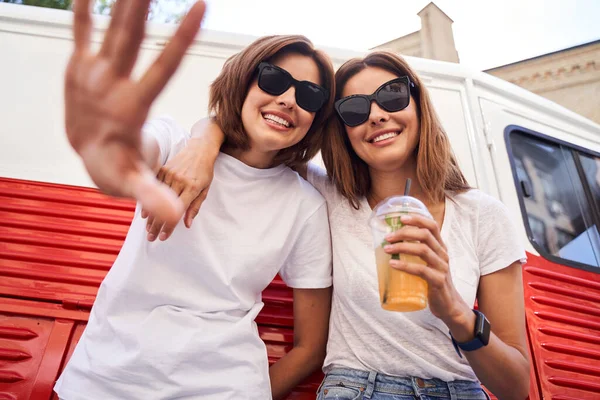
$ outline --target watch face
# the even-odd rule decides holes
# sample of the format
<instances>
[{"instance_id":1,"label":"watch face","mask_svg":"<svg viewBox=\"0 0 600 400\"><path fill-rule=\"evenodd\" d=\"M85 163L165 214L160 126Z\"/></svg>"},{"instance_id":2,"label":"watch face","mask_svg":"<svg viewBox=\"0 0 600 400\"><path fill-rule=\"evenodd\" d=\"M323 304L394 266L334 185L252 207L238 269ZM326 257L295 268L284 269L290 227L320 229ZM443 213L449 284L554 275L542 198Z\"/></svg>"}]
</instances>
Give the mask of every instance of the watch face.
<instances>
[{"instance_id":1,"label":"watch face","mask_svg":"<svg viewBox=\"0 0 600 400\"><path fill-rule=\"evenodd\" d=\"M485 347L489 342L490 333L491 329L491 325L483 313L476 311L477 318L475 328L475 337L479 338L479 339Z\"/></svg>"}]
</instances>

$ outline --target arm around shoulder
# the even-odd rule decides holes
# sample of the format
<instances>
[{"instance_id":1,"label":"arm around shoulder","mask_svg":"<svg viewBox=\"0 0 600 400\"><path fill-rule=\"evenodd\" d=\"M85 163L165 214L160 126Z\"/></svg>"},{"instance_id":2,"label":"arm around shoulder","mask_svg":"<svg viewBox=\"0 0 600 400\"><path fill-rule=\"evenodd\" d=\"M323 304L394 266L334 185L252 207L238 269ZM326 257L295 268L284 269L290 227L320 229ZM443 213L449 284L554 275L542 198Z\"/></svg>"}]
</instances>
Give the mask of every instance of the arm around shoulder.
<instances>
[{"instance_id":1,"label":"arm around shoulder","mask_svg":"<svg viewBox=\"0 0 600 400\"><path fill-rule=\"evenodd\" d=\"M199 120L192 126L190 144L193 146L200 146L200 150L205 153L207 157L216 159L221 147L225 141L225 134L213 119L208 117Z\"/></svg>"}]
</instances>

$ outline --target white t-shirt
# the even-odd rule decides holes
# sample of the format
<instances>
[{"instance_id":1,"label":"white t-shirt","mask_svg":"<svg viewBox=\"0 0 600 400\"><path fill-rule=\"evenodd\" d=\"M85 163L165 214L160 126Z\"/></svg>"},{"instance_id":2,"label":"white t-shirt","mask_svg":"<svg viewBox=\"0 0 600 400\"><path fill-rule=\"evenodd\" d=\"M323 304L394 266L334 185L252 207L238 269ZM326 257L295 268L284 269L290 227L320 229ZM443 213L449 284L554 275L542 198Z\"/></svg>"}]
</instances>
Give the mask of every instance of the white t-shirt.
<instances>
[{"instance_id":1,"label":"white t-shirt","mask_svg":"<svg viewBox=\"0 0 600 400\"><path fill-rule=\"evenodd\" d=\"M255 169L228 155L220 154L215 165L214 178L208 195L190 230L180 223L166 242L147 242L146 220L141 218L139 205L121 252L101 285L85 331L55 388L60 398L65 400L154 399L271 399L266 347L258 334L255 318L263 306L261 293L278 273L289 286L295 288L325 288L331 285L331 247L325 200L314 188L285 165L267 169ZM147 124L145 132L158 138L163 163L184 147L188 134L169 119L160 119Z\"/></svg>"},{"instance_id":2,"label":"white t-shirt","mask_svg":"<svg viewBox=\"0 0 600 400\"><path fill-rule=\"evenodd\" d=\"M412 376L424 378L436 378L448 381L460 379L478 381L466 358L459 358L451 342L448 327L427 309L421 311L406 313L387 311L380 306L374 249L368 219L372 211L366 199L361 199L359 210L354 209L329 180L324 170L310 164L307 178L327 200L333 248L333 294L327 355L324 366L325 372L335 367L342 367L373 371L394 376ZM492 273L525 258L525 253L503 203L478 190L470 191L447 198L441 235L448 249L453 283L467 304L474 304L480 276Z\"/></svg>"}]
</instances>

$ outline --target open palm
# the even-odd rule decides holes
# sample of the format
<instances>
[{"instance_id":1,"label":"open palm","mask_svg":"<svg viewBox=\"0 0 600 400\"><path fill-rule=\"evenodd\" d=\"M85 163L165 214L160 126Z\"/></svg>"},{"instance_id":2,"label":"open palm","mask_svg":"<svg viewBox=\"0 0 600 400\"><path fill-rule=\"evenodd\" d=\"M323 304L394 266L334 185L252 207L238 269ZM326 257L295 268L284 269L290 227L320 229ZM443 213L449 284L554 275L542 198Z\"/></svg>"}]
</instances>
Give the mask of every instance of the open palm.
<instances>
[{"instance_id":1,"label":"open palm","mask_svg":"<svg viewBox=\"0 0 600 400\"><path fill-rule=\"evenodd\" d=\"M139 80L131 79L131 72L136 62L145 32L145 18L151 0L120 0L114 5L111 22L99 52L90 52L90 38L92 27L90 12L90 0L76 0L74 7L74 29L75 48L68 65L65 78L65 96L66 130L69 141L81 157L90 176L96 185L107 194L135 198L150 212L167 221L176 222L185 211L174 193L156 180L149 164L143 157L141 130L153 102L177 69L186 51L193 41L199 29L205 8L203 1L195 3L164 50Z\"/></svg>"}]
</instances>

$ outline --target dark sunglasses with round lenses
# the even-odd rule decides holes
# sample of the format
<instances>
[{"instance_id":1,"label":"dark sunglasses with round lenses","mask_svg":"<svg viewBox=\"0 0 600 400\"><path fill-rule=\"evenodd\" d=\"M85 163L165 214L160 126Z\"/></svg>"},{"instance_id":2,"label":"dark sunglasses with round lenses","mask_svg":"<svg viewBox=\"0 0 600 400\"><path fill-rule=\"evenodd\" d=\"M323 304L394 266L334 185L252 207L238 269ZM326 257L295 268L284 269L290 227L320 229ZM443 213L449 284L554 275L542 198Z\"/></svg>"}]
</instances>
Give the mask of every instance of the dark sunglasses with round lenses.
<instances>
[{"instance_id":1,"label":"dark sunglasses with round lenses","mask_svg":"<svg viewBox=\"0 0 600 400\"><path fill-rule=\"evenodd\" d=\"M335 108L338 114L345 125L352 127L360 125L368 120L370 113L372 100L374 101L383 109L389 112L396 112L404 109L410 104L410 92L415 89L415 85L410 80L408 76L403 76L386 82L382 85L371 95L352 95L338 100L335 104Z\"/></svg>"},{"instance_id":2,"label":"dark sunglasses with round lenses","mask_svg":"<svg viewBox=\"0 0 600 400\"><path fill-rule=\"evenodd\" d=\"M281 68L266 62L261 62L258 66L258 85L260 89L269 94L277 96L285 93L293 84L295 88L295 96L297 105L308 112L317 112L325 103L329 96L328 90L317 84L307 81L299 81L292 77L290 73Z\"/></svg>"}]
</instances>

